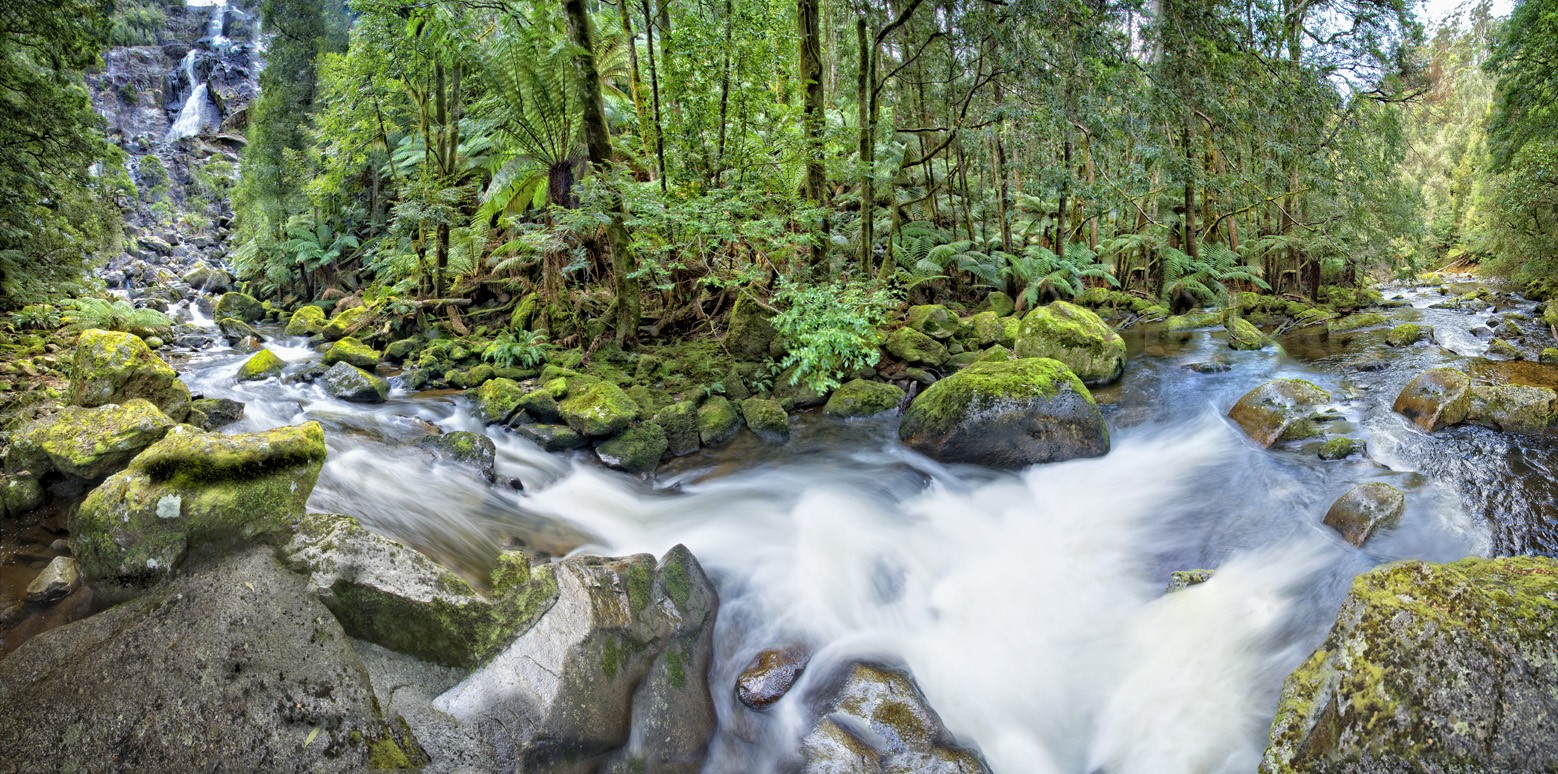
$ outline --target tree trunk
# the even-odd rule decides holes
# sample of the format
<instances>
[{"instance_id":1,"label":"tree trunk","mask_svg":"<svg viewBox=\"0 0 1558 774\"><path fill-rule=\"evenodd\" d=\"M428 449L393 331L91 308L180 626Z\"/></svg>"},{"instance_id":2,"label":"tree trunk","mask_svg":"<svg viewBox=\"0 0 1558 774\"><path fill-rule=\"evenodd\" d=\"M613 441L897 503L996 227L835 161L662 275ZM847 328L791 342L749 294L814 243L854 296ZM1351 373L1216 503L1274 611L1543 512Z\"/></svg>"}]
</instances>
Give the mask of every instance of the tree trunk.
<instances>
[{"instance_id":1,"label":"tree trunk","mask_svg":"<svg viewBox=\"0 0 1558 774\"><path fill-rule=\"evenodd\" d=\"M649 0L641 0L645 23L653 105L655 146L660 185L663 194L667 192L668 187L663 137L663 126L658 76L655 53L654 30L654 19L650 9Z\"/></svg>"},{"instance_id":2,"label":"tree trunk","mask_svg":"<svg viewBox=\"0 0 1558 774\"><path fill-rule=\"evenodd\" d=\"M866 20L863 13L857 19L856 32L859 60L857 80L858 122L859 126L858 147L859 176L858 187L860 223L858 251L858 263L862 278L871 275L874 240L874 202L875 198L873 169L874 137L871 108L873 85L873 59Z\"/></svg>"}]
</instances>

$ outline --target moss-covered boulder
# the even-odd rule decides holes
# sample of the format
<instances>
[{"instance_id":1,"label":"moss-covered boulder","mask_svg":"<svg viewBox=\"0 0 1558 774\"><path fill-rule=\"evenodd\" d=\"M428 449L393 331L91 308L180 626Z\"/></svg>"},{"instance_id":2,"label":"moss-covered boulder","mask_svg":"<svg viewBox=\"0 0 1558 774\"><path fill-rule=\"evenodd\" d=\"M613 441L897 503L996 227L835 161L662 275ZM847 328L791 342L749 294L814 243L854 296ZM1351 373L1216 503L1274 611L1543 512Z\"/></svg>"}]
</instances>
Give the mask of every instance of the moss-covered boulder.
<instances>
[{"instance_id":1,"label":"moss-covered boulder","mask_svg":"<svg viewBox=\"0 0 1558 774\"><path fill-rule=\"evenodd\" d=\"M1172 332L1176 332L1215 327L1222 324L1223 314L1219 312L1194 312L1168 317L1164 323L1164 330Z\"/></svg>"},{"instance_id":2,"label":"moss-covered boulder","mask_svg":"<svg viewBox=\"0 0 1558 774\"><path fill-rule=\"evenodd\" d=\"M790 438L789 416L778 401L759 398L750 398L741 402L740 406L743 419L750 430L763 440L783 442Z\"/></svg>"},{"instance_id":3,"label":"moss-covered boulder","mask_svg":"<svg viewBox=\"0 0 1558 774\"><path fill-rule=\"evenodd\" d=\"M1470 409L1471 399L1471 383L1466 375L1453 369L1438 368L1428 370L1411 380L1398 395L1393 405L1393 410L1401 414L1426 432L1432 432L1465 421Z\"/></svg>"},{"instance_id":4,"label":"moss-covered boulder","mask_svg":"<svg viewBox=\"0 0 1558 774\"><path fill-rule=\"evenodd\" d=\"M1018 358L1049 358L1063 363L1087 385L1108 384L1119 378L1124 369L1126 349L1123 339L1096 314L1082 307L1063 301L1056 301L1045 307L1036 308L1023 317L1021 331L1012 350Z\"/></svg>"},{"instance_id":5,"label":"moss-covered boulder","mask_svg":"<svg viewBox=\"0 0 1558 774\"><path fill-rule=\"evenodd\" d=\"M320 333L328 322L323 310L317 306L305 305L293 312L284 330L284 334L288 336L308 336Z\"/></svg>"},{"instance_id":6,"label":"moss-covered boulder","mask_svg":"<svg viewBox=\"0 0 1558 774\"><path fill-rule=\"evenodd\" d=\"M444 380L449 386L460 389L471 389L479 387L489 381L498 377L497 368L484 362L465 369L456 369L448 371L444 374Z\"/></svg>"},{"instance_id":7,"label":"moss-covered boulder","mask_svg":"<svg viewBox=\"0 0 1558 774\"><path fill-rule=\"evenodd\" d=\"M1233 317L1224 325L1228 335L1228 345L1231 349L1248 351L1261 349L1271 344L1271 339L1252 323L1241 317Z\"/></svg>"},{"instance_id":8,"label":"moss-covered boulder","mask_svg":"<svg viewBox=\"0 0 1558 774\"><path fill-rule=\"evenodd\" d=\"M589 437L609 437L621 433L639 413L639 405L620 388L608 382L575 378L567 382L567 397L558 402L558 412L564 422L575 431Z\"/></svg>"},{"instance_id":9,"label":"moss-covered boulder","mask_svg":"<svg viewBox=\"0 0 1558 774\"><path fill-rule=\"evenodd\" d=\"M1349 333L1366 329L1380 327L1387 324L1388 320L1384 315L1377 313L1358 313L1326 322L1327 330L1332 333Z\"/></svg>"},{"instance_id":10,"label":"moss-covered boulder","mask_svg":"<svg viewBox=\"0 0 1558 774\"><path fill-rule=\"evenodd\" d=\"M773 314L753 297L748 291L739 293L730 315L729 327L724 340L726 349L735 357L742 360L760 360L768 355L770 347L777 334L771 320Z\"/></svg>"},{"instance_id":11,"label":"moss-covered boulder","mask_svg":"<svg viewBox=\"0 0 1558 774\"><path fill-rule=\"evenodd\" d=\"M1317 453L1318 458L1325 460L1341 460L1363 451L1366 443L1351 438L1343 437L1330 438L1322 443Z\"/></svg>"},{"instance_id":12,"label":"moss-covered boulder","mask_svg":"<svg viewBox=\"0 0 1558 774\"><path fill-rule=\"evenodd\" d=\"M1338 532L1349 543L1360 548L1379 529L1393 527L1398 523L1405 510L1405 498L1403 493L1387 484L1376 482L1371 482L1354 486L1335 501L1324 517L1324 524Z\"/></svg>"},{"instance_id":13,"label":"moss-covered boulder","mask_svg":"<svg viewBox=\"0 0 1558 774\"><path fill-rule=\"evenodd\" d=\"M887 383L856 379L842 385L832 393L824 408L824 413L828 416L847 419L873 416L897 409L906 394L896 386Z\"/></svg>"},{"instance_id":14,"label":"moss-covered boulder","mask_svg":"<svg viewBox=\"0 0 1558 774\"><path fill-rule=\"evenodd\" d=\"M380 353L360 340L348 336L335 341L324 354L322 364L329 367L339 362L345 362L363 369L374 369L380 361Z\"/></svg>"},{"instance_id":15,"label":"moss-covered boulder","mask_svg":"<svg viewBox=\"0 0 1558 774\"><path fill-rule=\"evenodd\" d=\"M500 554L490 597L477 592L465 579L414 550L362 527L355 519L344 515L310 514L303 518L294 536L280 551L285 564L309 578L309 586L351 636L432 662L470 669L482 664L549 609L557 596L550 566L532 567L520 552Z\"/></svg>"},{"instance_id":16,"label":"moss-covered boulder","mask_svg":"<svg viewBox=\"0 0 1558 774\"><path fill-rule=\"evenodd\" d=\"M1558 348L1553 348L1549 347L1541 350L1538 357L1538 363L1545 365L1558 365Z\"/></svg>"},{"instance_id":17,"label":"moss-covered boulder","mask_svg":"<svg viewBox=\"0 0 1558 774\"><path fill-rule=\"evenodd\" d=\"M162 438L176 423L148 401L136 398L121 404L110 404L94 408L68 407L17 432L12 439L6 466L14 471L22 470L40 476L52 470L77 479L96 480L122 469L141 451Z\"/></svg>"},{"instance_id":18,"label":"moss-covered boulder","mask_svg":"<svg viewBox=\"0 0 1558 774\"><path fill-rule=\"evenodd\" d=\"M387 400L390 388L387 381L348 363L339 362L327 370L320 380L328 394L334 397L351 402L372 403L381 403Z\"/></svg>"},{"instance_id":19,"label":"moss-covered boulder","mask_svg":"<svg viewBox=\"0 0 1558 774\"><path fill-rule=\"evenodd\" d=\"M133 398L141 398L149 401L174 420L181 421L186 417L191 397L189 391L171 367L148 348L140 338L128 333L91 329L80 333L72 361L70 379L70 402L78 406L93 407L113 403L121 404Z\"/></svg>"},{"instance_id":20,"label":"moss-covered boulder","mask_svg":"<svg viewBox=\"0 0 1558 774\"><path fill-rule=\"evenodd\" d=\"M323 430L317 422L258 433L229 435L203 432L188 426L178 426L135 458L127 469L112 476L87 497L71 521L74 551L88 580L127 581L159 577L173 570L190 550L198 547L207 551L279 531L301 516L326 456Z\"/></svg>"},{"instance_id":21,"label":"moss-covered boulder","mask_svg":"<svg viewBox=\"0 0 1558 774\"><path fill-rule=\"evenodd\" d=\"M551 389L545 387L524 393L519 399L516 405L523 413L514 415L510 420L511 424L520 421L521 415L528 421L557 424L563 422L556 398L557 393L566 395L565 382L564 389L555 392Z\"/></svg>"},{"instance_id":22,"label":"moss-covered boulder","mask_svg":"<svg viewBox=\"0 0 1558 774\"><path fill-rule=\"evenodd\" d=\"M906 325L932 338L943 341L950 339L959 331L959 320L945 306L931 304L910 307L906 315Z\"/></svg>"},{"instance_id":23,"label":"moss-covered boulder","mask_svg":"<svg viewBox=\"0 0 1558 774\"><path fill-rule=\"evenodd\" d=\"M262 348L242 364L237 371L236 379L240 381L260 381L281 376L286 364L283 360L268 349Z\"/></svg>"},{"instance_id":24,"label":"moss-covered boulder","mask_svg":"<svg viewBox=\"0 0 1558 774\"><path fill-rule=\"evenodd\" d=\"M484 434L468 431L454 431L429 436L419 441L417 446L429 450L439 460L469 467L489 482L495 481L496 446L492 440Z\"/></svg>"},{"instance_id":25,"label":"moss-covered boulder","mask_svg":"<svg viewBox=\"0 0 1558 774\"><path fill-rule=\"evenodd\" d=\"M740 429L742 420L734 405L724 396L713 396L704 401L698 410L698 423L700 439L704 445L713 446L723 443L733 437Z\"/></svg>"},{"instance_id":26,"label":"moss-covered boulder","mask_svg":"<svg viewBox=\"0 0 1558 774\"><path fill-rule=\"evenodd\" d=\"M1542 433L1555 424L1558 396L1552 388L1513 384L1472 387L1466 421L1507 432L1534 434Z\"/></svg>"},{"instance_id":27,"label":"moss-covered boulder","mask_svg":"<svg viewBox=\"0 0 1558 774\"><path fill-rule=\"evenodd\" d=\"M326 340L335 341L353 335L366 326L371 322L372 314L368 307L359 306L337 311L321 329L320 333Z\"/></svg>"},{"instance_id":28,"label":"moss-covered boulder","mask_svg":"<svg viewBox=\"0 0 1558 774\"><path fill-rule=\"evenodd\" d=\"M1523 359L1524 355L1520 348L1504 339L1496 338L1489 342L1486 352L1486 357L1497 360L1518 360Z\"/></svg>"},{"instance_id":29,"label":"moss-covered boulder","mask_svg":"<svg viewBox=\"0 0 1558 774\"><path fill-rule=\"evenodd\" d=\"M1033 464L1104 455L1109 449L1109 432L1103 418L1086 387L1064 364L1048 358L1021 358L1008 361L980 361L934 384L915 399L904 415L899 434L904 443L927 456L946 462L967 462L1014 469Z\"/></svg>"},{"instance_id":30,"label":"moss-covered boulder","mask_svg":"<svg viewBox=\"0 0 1558 774\"><path fill-rule=\"evenodd\" d=\"M1001 291L996 291L988 294L985 304L989 310L993 312L1000 317L1006 317L1012 315L1015 309L1015 302L1009 295Z\"/></svg>"},{"instance_id":31,"label":"moss-covered boulder","mask_svg":"<svg viewBox=\"0 0 1558 774\"><path fill-rule=\"evenodd\" d=\"M547 451L561 451L583 447L590 441L587 437L573 430L566 425L536 422L513 426L515 432L537 444Z\"/></svg>"},{"instance_id":32,"label":"moss-covered boulder","mask_svg":"<svg viewBox=\"0 0 1558 774\"><path fill-rule=\"evenodd\" d=\"M1004 322L992 310L973 315L968 321L969 339L971 343L981 349L997 345L1010 346L1015 343L1013 338L1008 335L1008 329Z\"/></svg>"},{"instance_id":33,"label":"moss-covered boulder","mask_svg":"<svg viewBox=\"0 0 1558 774\"><path fill-rule=\"evenodd\" d=\"M682 401L662 407L653 416L653 422L662 428L667 440L667 453L673 456L682 456L697 451L701 445L698 427L697 404L690 401Z\"/></svg>"},{"instance_id":34,"label":"moss-covered boulder","mask_svg":"<svg viewBox=\"0 0 1558 774\"><path fill-rule=\"evenodd\" d=\"M947 348L940 342L912 328L904 327L894 331L886 337L883 346L889 353L900 360L913 365L939 366L946 361L948 355Z\"/></svg>"},{"instance_id":35,"label":"moss-covered boulder","mask_svg":"<svg viewBox=\"0 0 1558 774\"><path fill-rule=\"evenodd\" d=\"M520 410L520 402L525 396L525 390L514 380L503 378L494 378L482 384L476 393L476 414L487 424L502 423L507 421ZM552 400L550 394L546 394L547 400ZM556 405L554 400L551 405Z\"/></svg>"},{"instance_id":36,"label":"moss-covered boulder","mask_svg":"<svg viewBox=\"0 0 1558 774\"><path fill-rule=\"evenodd\" d=\"M231 318L247 323L259 322L265 319L266 313L262 304L255 298L246 294L234 292L222 294L215 305L212 316L216 319Z\"/></svg>"},{"instance_id":37,"label":"moss-covered boulder","mask_svg":"<svg viewBox=\"0 0 1558 774\"><path fill-rule=\"evenodd\" d=\"M1558 561L1540 556L1491 559L1469 558L1445 565L1410 561L1387 565L1357 576L1326 640L1285 682L1260 771L1266 774L1295 774L1299 772L1516 771L1558 771L1558 748L1552 744L1558 713L1552 702L1558 683Z\"/></svg>"},{"instance_id":38,"label":"moss-covered boulder","mask_svg":"<svg viewBox=\"0 0 1558 774\"><path fill-rule=\"evenodd\" d=\"M35 510L43 505L46 499L45 492L37 478L27 473L19 473L12 475L0 475L0 517L17 517Z\"/></svg>"},{"instance_id":39,"label":"moss-covered boulder","mask_svg":"<svg viewBox=\"0 0 1558 774\"><path fill-rule=\"evenodd\" d=\"M1229 411L1228 416L1260 446L1268 448L1278 442L1312 437L1320 433L1313 423L1320 407L1330 402L1330 394L1308 381L1297 379L1277 379L1266 382L1242 396Z\"/></svg>"},{"instance_id":40,"label":"moss-covered boulder","mask_svg":"<svg viewBox=\"0 0 1558 774\"><path fill-rule=\"evenodd\" d=\"M383 356L386 361L394 363L404 362L413 359L426 344L420 338L412 337L394 341L385 347Z\"/></svg>"},{"instance_id":41,"label":"moss-covered boulder","mask_svg":"<svg viewBox=\"0 0 1558 774\"><path fill-rule=\"evenodd\" d=\"M1393 347L1407 347L1426 340L1432 342L1434 334L1432 326L1428 326L1411 323L1407 323L1392 328L1386 335L1386 343Z\"/></svg>"},{"instance_id":42,"label":"moss-covered boulder","mask_svg":"<svg viewBox=\"0 0 1558 774\"><path fill-rule=\"evenodd\" d=\"M654 472L669 446L665 431L657 424L647 422L632 426L615 437L596 445L596 453L600 460L610 467L636 474L645 474Z\"/></svg>"},{"instance_id":43,"label":"moss-covered boulder","mask_svg":"<svg viewBox=\"0 0 1558 774\"><path fill-rule=\"evenodd\" d=\"M244 417L245 403L225 398L203 398L192 401L186 421L197 428L208 431L215 430L236 422Z\"/></svg>"}]
</instances>

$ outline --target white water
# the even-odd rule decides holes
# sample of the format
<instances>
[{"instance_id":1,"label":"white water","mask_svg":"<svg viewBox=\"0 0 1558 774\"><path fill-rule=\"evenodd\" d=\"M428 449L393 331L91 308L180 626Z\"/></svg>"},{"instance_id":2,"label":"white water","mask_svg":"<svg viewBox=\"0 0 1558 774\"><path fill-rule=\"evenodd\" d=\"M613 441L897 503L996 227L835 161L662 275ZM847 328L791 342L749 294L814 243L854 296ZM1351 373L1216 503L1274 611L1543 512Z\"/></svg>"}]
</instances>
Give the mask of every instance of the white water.
<instances>
[{"instance_id":1,"label":"white water","mask_svg":"<svg viewBox=\"0 0 1558 774\"><path fill-rule=\"evenodd\" d=\"M209 83L197 81L196 69L198 50L192 48L181 61L180 68L190 92L164 138L164 142L172 142L199 135L218 122L221 116L210 95ZM219 52L230 46L231 42L223 34L227 9L225 0L220 0L212 4L212 12L205 29L205 35L212 39L211 46Z\"/></svg>"}]
</instances>

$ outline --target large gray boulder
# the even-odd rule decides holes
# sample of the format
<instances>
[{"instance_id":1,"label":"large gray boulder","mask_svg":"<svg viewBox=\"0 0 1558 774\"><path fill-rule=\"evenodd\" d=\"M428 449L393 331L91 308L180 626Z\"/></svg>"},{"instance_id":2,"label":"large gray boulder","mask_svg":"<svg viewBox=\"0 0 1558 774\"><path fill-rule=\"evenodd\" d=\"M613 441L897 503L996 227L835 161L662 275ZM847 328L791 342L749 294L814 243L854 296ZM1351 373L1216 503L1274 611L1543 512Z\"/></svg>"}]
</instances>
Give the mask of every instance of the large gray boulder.
<instances>
[{"instance_id":1,"label":"large gray boulder","mask_svg":"<svg viewBox=\"0 0 1558 774\"><path fill-rule=\"evenodd\" d=\"M1558 770L1558 748L1553 742L1558 723L1558 638L1558 561L1540 556L1491 559L1469 558L1445 565L1409 561L1384 566L1356 577L1329 636L1316 652L1286 679L1260 771L1266 774L1295 774L1299 772L1498 772Z\"/></svg>"},{"instance_id":2,"label":"large gray boulder","mask_svg":"<svg viewBox=\"0 0 1558 774\"><path fill-rule=\"evenodd\" d=\"M820 718L803 740L804 774L854 774L858 772L923 772L929 774L987 774L990 770L976 750L961 746L950 734L910 677L899 671L865 663L853 663L846 668L835 692L824 706Z\"/></svg>"},{"instance_id":3,"label":"large gray boulder","mask_svg":"<svg viewBox=\"0 0 1558 774\"><path fill-rule=\"evenodd\" d=\"M335 619L309 593L302 579L280 567L266 547L252 547L215 562L207 563L133 601L35 637L0 662L0 758L6 768L35 771L348 771L419 766L427 761L408 728L381 712L365 671Z\"/></svg>"},{"instance_id":4,"label":"large gray boulder","mask_svg":"<svg viewBox=\"0 0 1558 774\"><path fill-rule=\"evenodd\" d=\"M694 557L679 545L657 563L651 555L620 558L574 557L552 565L557 590L554 604L503 652L437 699L434 706L467 724L475 724L492 743L503 769L529 771L593 771L601 760L609 760L609 771L697 771L715 720L706 678L718 598Z\"/></svg>"}]
</instances>

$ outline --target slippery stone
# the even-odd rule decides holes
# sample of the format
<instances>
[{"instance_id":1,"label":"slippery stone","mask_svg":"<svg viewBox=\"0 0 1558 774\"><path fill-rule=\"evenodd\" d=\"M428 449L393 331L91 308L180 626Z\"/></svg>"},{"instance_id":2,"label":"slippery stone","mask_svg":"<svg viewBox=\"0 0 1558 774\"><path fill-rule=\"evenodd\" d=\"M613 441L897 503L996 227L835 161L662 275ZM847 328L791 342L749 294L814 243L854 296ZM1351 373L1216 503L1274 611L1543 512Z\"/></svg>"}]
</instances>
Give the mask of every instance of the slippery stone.
<instances>
[{"instance_id":1,"label":"slippery stone","mask_svg":"<svg viewBox=\"0 0 1558 774\"><path fill-rule=\"evenodd\" d=\"M321 379L327 392L333 396L350 402L381 403L388 399L389 383L383 379L345 362L339 362L326 371Z\"/></svg>"},{"instance_id":2,"label":"slippery stone","mask_svg":"<svg viewBox=\"0 0 1558 774\"><path fill-rule=\"evenodd\" d=\"M941 774L988 774L989 768L977 751L960 745L942 723L911 678L901 672L866 663L855 663L846 668L838 687L802 743L803 773L814 774L853 772L934 772Z\"/></svg>"},{"instance_id":3,"label":"slippery stone","mask_svg":"<svg viewBox=\"0 0 1558 774\"><path fill-rule=\"evenodd\" d=\"M567 397L558 402L558 412L565 423L576 432L589 437L611 437L623 431L639 412L638 404L617 386L603 381L590 381L574 379L569 381Z\"/></svg>"},{"instance_id":4,"label":"slippery stone","mask_svg":"<svg viewBox=\"0 0 1558 774\"><path fill-rule=\"evenodd\" d=\"M1470 409L1471 399L1470 381L1466 375L1453 369L1438 368L1428 370L1411 380L1398 395L1393 405L1393 411L1402 415L1426 432L1432 432L1465 421Z\"/></svg>"},{"instance_id":5,"label":"slippery stone","mask_svg":"<svg viewBox=\"0 0 1558 774\"><path fill-rule=\"evenodd\" d=\"M0 476L0 516L12 517L24 515L42 506L45 501L45 493L39 481L30 474L21 472L21 474Z\"/></svg>"},{"instance_id":6,"label":"slippery stone","mask_svg":"<svg viewBox=\"0 0 1558 774\"><path fill-rule=\"evenodd\" d=\"M1466 421L1506 432L1533 434L1543 433L1554 424L1558 403L1558 394L1551 388L1514 384L1487 386L1472 386Z\"/></svg>"},{"instance_id":7,"label":"slippery stone","mask_svg":"<svg viewBox=\"0 0 1558 774\"><path fill-rule=\"evenodd\" d=\"M122 404L132 398L142 398L150 402L175 421L182 421L187 414L190 394L173 369L147 347L143 340L129 333L90 329L81 333L77 341L71 369L70 403L88 408L113 403Z\"/></svg>"},{"instance_id":8,"label":"slippery stone","mask_svg":"<svg viewBox=\"0 0 1558 774\"><path fill-rule=\"evenodd\" d=\"M1391 329L1386 336L1386 342L1389 346L1400 348L1410 346L1424 340L1432 341L1434 337L1434 329L1430 326L1407 323Z\"/></svg>"},{"instance_id":9,"label":"slippery stone","mask_svg":"<svg viewBox=\"0 0 1558 774\"><path fill-rule=\"evenodd\" d=\"M360 329L366 326L372 315L369 309L363 306L356 306L336 312L320 330L320 334L328 341L335 341L353 335Z\"/></svg>"},{"instance_id":10,"label":"slippery stone","mask_svg":"<svg viewBox=\"0 0 1558 774\"><path fill-rule=\"evenodd\" d=\"M1333 503L1324 518L1324 524L1338 532L1349 543L1360 548L1379 529L1392 527L1398 523L1405 510L1405 498L1403 493L1387 484L1376 482L1371 482L1358 485L1347 491Z\"/></svg>"},{"instance_id":11,"label":"slippery stone","mask_svg":"<svg viewBox=\"0 0 1558 774\"><path fill-rule=\"evenodd\" d=\"M1063 301L1056 301L1047 306L1036 308L1023 317L1021 330L1012 352L1019 358L1051 358L1064 364L1087 385L1107 384L1118 379L1123 371L1127 349L1122 338L1091 310Z\"/></svg>"},{"instance_id":12,"label":"slippery stone","mask_svg":"<svg viewBox=\"0 0 1558 774\"><path fill-rule=\"evenodd\" d=\"M176 424L147 400L135 398L120 404L110 404L93 408L65 407L52 416L37 421L16 433L7 460L7 468L14 472L24 470L39 478L52 470L73 478L91 481L100 479L123 468L141 451L159 440Z\"/></svg>"},{"instance_id":13,"label":"slippery stone","mask_svg":"<svg viewBox=\"0 0 1558 774\"><path fill-rule=\"evenodd\" d=\"M470 467L489 482L495 481L496 446L492 439L481 433L466 431L453 431L429 436L418 442L419 446L433 452L434 456L441 460Z\"/></svg>"},{"instance_id":14,"label":"slippery stone","mask_svg":"<svg viewBox=\"0 0 1558 774\"><path fill-rule=\"evenodd\" d=\"M53 559L26 588L26 599L31 604L48 604L63 598L78 589L81 584L79 569L76 560L70 557L58 556Z\"/></svg>"},{"instance_id":15,"label":"slippery stone","mask_svg":"<svg viewBox=\"0 0 1558 774\"><path fill-rule=\"evenodd\" d=\"M262 348L241 365L236 375L237 381L259 381L280 376L287 363L268 349Z\"/></svg>"},{"instance_id":16,"label":"slippery stone","mask_svg":"<svg viewBox=\"0 0 1558 774\"><path fill-rule=\"evenodd\" d=\"M653 422L662 428L667 440L667 453L673 456L681 456L695 452L701 447L701 439L699 434L697 406L690 401L682 401L662 408L654 415Z\"/></svg>"},{"instance_id":17,"label":"slippery stone","mask_svg":"<svg viewBox=\"0 0 1558 774\"><path fill-rule=\"evenodd\" d=\"M1328 321L1326 325L1328 331L1332 333L1349 333L1370 328L1375 328L1387 324L1388 320L1384 315L1377 313L1359 313Z\"/></svg>"},{"instance_id":18,"label":"slippery stone","mask_svg":"<svg viewBox=\"0 0 1558 774\"><path fill-rule=\"evenodd\" d=\"M236 422L244 416L245 404L239 401L223 398L201 398L191 402L187 419L187 423L206 431L212 431Z\"/></svg>"},{"instance_id":19,"label":"slippery stone","mask_svg":"<svg viewBox=\"0 0 1558 774\"><path fill-rule=\"evenodd\" d=\"M1258 350L1270 345L1271 339L1253 324L1242 318L1236 317L1229 320L1225 325L1228 335L1228 344L1231 349L1238 350Z\"/></svg>"},{"instance_id":20,"label":"slippery stone","mask_svg":"<svg viewBox=\"0 0 1558 774\"><path fill-rule=\"evenodd\" d=\"M736 696L744 705L757 710L765 709L780 700L790 689L805 669L811 657L810 650L798 645L764 650L755 655L739 675L736 682Z\"/></svg>"},{"instance_id":21,"label":"slippery stone","mask_svg":"<svg viewBox=\"0 0 1558 774\"><path fill-rule=\"evenodd\" d=\"M321 308L311 305L304 305L293 312L283 333L288 336L308 336L321 333L327 323L326 315Z\"/></svg>"},{"instance_id":22,"label":"slippery stone","mask_svg":"<svg viewBox=\"0 0 1558 774\"><path fill-rule=\"evenodd\" d=\"M325 353L322 359L322 365L331 366L339 362L345 362L362 369L373 369L378 365L380 358L379 352L356 338L348 336L335 341Z\"/></svg>"},{"instance_id":23,"label":"slippery stone","mask_svg":"<svg viewBox=\"0 0 1558 774\"><path fill-rule=\"evenodd\" d=\"M1280 441L1311 437L1318 433L1313 423L1319 407L1329 402L1331 395L1312 383L1298 379L1277 379L1266 382L1242 396L1229 411L1228 416L1260 446L1266 449Z\"/></svg>"},{"instance_id":24,"label":"slippery stone","mask_svg":"<svg viewBox=\"0 0 1558 774\"><path fill-rule=\"evenodd\" d=\"M831 394L824 408L824 414L831 417L848 419L874 416L897 409L905 396L904 391L895 386L887 383L856 379L842 385Z\"/></svg>"},{"instance_id":25,"label":"slippery stone","mask_svg":"<svg viewBox=\"0 0 1558 774\"><path fill-rule=\"evenodd\" d=\"M653 423L642 423L631 427L612 439L601 443L596 448L597 455L602 462L610 467L637 474L652 473L657 467L669 446L664 429Z\"/></svg>"},{"instance_id":26,"label":"slippery stone","mask_svg":"<svg viewBox=\"0 0 1558 774\"><path fill-rule=\"evenodd\" d=\"M481 385L476 394L478 416L487 424L501 423L510 419L520 408L520 402L525 393L518 383L510 379L500 377L489 380Z\"/></svg>"},{"instance_id":27,"label":"slippery stone","mask_svg":"<svg viewBox=\"0 0 1558 774\"><path fill-rule=\"evenodd\" d=\"M531 423L515 426L514 431L539 445L546 451L560 451L582 447L588 443L588 439L565 425L545 423Z\"/></svg>"}]
</instances>

